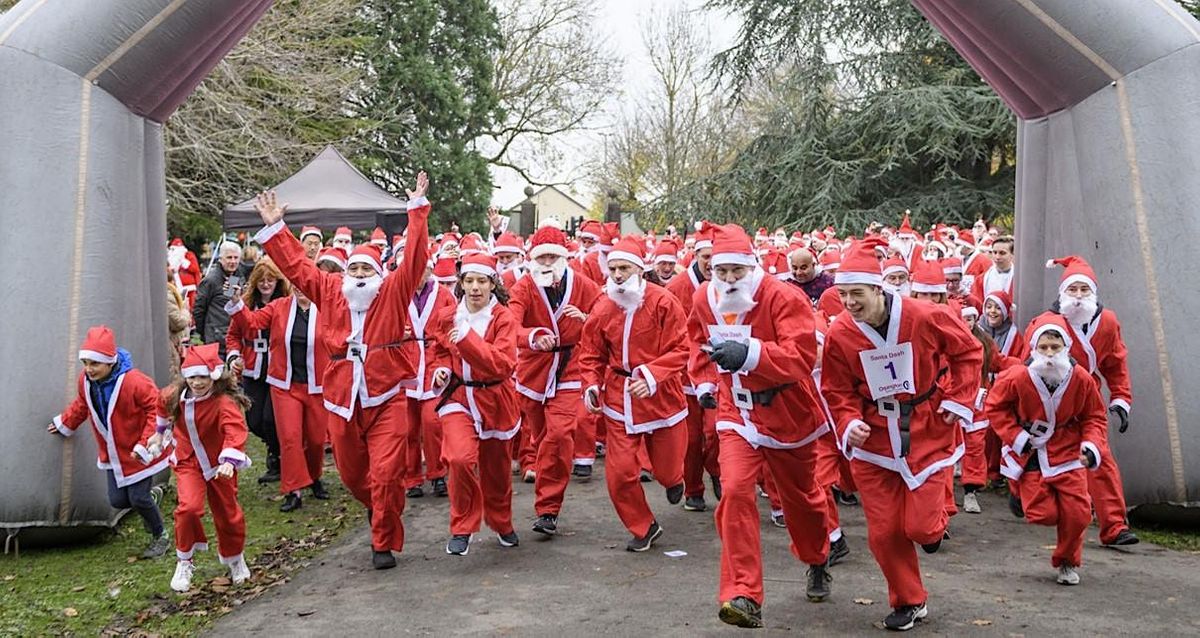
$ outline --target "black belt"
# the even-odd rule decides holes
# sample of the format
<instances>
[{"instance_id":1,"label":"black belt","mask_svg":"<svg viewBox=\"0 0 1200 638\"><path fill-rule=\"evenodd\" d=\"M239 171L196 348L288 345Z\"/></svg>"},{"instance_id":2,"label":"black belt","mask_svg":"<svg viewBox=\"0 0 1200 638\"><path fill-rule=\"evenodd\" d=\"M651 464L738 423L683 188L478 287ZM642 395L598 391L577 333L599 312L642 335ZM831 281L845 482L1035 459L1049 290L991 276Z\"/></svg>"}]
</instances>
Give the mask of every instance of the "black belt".
<instances>
[{"instance_id":1,"label":"black belt","mask_svg":"<svg viewBox=\"0 0 1200 638\"><path fill-rule=\"evenodd\" d=\"M459 387L482 388L492 387L500 384L504 380L489 381L465 380L456 373L452 372L450 378L434 411L442 409L450 400L453 394Z\"/></svg>"},{"instance_id":2,"label":"black belt","mask_svg":"<svg viewBox=\"0 0 1200 638\"><path fill-rule=\"evenodd\" d=\"M555 384L559 383L567 368L570 361L575 344L568 345L560 345L545 351L551 353L561 353L559 364L555 374Z\"/></svg>"},{"instance_id":3,"label":"black belt","mask_svg":"<svg viewBox=\"0 0 1200 638\"><path fill-rule=\"evenodd\" d=\"M759 405L768 407L779 393L791 386L796 385L793 383L788 383L758 391L740 390L733 390L736 405L736 399L741 398L744 403L747 399L753 405Z\"/></svg>"},{"instance_id":4,"label":"black belt","mask_svg":"<svg viewBox=\"0 0 1200 638\"><path fill-rule=\"evenodd\" d=\"M632 372L619 368L610 368L613 372L620 376L627 377L632 377Z\"/></svg>"},{"instance_id":5,"label":"black belt","mask_svg":"<svg viewBox=\"0 0 1200 638\"><path fill-rule=\"evenodd\" d=\"M896 401L899 412L898 422L901 441L901 457L906 457L910 449L910 424L911 416L916 407L929 400L938 390L937 381L948 372L948 368L943 368L938 371L934 382L928 390L907 401Z\"/></svg>"},{"instance_id":6,"label":"black belt","mask_svg":"<svg viewBox=\"0 0 1200 638\"><path fill-rule=\"evenodd\" d=\"M377 346L363 346L367 349L372 350L379 350L403 347L405 341L393 343ZM343 353L330 354L330 361L339 361L348 359L346 351L341 352ZM408 340L413 340L410 337Z\"/></svg>"}]
</instances>

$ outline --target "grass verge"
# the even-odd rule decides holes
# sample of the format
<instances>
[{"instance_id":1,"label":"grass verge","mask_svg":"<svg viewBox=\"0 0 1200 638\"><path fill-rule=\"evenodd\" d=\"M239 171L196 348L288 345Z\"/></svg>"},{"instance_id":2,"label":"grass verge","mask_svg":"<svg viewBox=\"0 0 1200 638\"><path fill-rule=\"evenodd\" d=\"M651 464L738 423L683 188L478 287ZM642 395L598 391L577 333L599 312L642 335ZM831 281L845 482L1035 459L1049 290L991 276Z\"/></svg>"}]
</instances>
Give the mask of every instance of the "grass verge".
<instances>
[{"instance_id":1,"label":"grass verge","mask_svg":"<svg viewBox=\"0 0 1200 638\"><path fill-rule=\"evenodd\" d=\"M1173 550L1195 553L1200 553L1200 530L1147 523L1139 523L1134 526L1134 530L1141 539Z\"/></svg>"}]
</instances>

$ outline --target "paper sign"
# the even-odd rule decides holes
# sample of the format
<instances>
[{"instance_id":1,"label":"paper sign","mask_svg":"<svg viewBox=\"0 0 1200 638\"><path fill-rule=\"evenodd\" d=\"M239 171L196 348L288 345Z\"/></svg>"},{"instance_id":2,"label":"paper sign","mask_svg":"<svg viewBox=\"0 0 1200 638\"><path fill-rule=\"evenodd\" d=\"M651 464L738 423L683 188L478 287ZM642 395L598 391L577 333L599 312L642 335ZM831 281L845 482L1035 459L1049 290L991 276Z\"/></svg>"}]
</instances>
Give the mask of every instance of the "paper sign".
<instances>
[{"instance_id":1,"label":"paper sign","mask_svg":"<svg viewBox=\"0 0 1200 638\"><path fill-rule=\"evenodd\" d=\"M889 346L861 352L860 358L873 401L900 393L916 393L913 369L912 343L906 342L893 346Z\"/></svg>"},{"instance_id":2,"label":"paper sign","mask_svg":"<svg viewBox=\"0 0 1200 638\"><path fill-rule=\"evenodd\" d=\"M677 558L682 557L687 555L687 552L680 550L673 550L669 551L665 551L664 554L665 555L672 558Z\"/></svg>"},{"instance_id":3,"label":"paper sign","mask_svg":"<svg viewBox=\"0 0 1200 638\"><path fill-rule=\"evenodd\" d=\"M709 325L710 343L716 345L728 341L732 341L744 343L749 343L751 336L751 326L747 325Z\"/></svg>"}]
</instances>

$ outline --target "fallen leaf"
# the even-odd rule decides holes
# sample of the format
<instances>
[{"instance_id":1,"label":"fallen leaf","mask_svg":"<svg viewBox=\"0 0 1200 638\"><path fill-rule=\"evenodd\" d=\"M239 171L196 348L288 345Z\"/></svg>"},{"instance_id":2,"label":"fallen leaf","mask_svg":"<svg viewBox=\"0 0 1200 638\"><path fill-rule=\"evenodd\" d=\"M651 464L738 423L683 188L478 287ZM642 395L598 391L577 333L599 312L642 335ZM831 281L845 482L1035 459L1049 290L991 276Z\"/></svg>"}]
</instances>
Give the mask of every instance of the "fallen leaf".
<instances>
[{"instance_id":1,"label":"fallen leaf","mask_svg":"<svg viewBox=\"0 0 1200 638\"><path fill-rule=\"evenodd\" d=\"M855 598L853 602L860 605L872 605L874 601L872 599L864 598Z\"/></svg>"},{"instance_id":2,"label":"fallen leaf","mask_svg":"<svg viewBox=\"0 0 1200 638\"><path fill-rule=\"evenodd\" d=\"M131 557L127 557L127 563L130 564L136 563L139 559L135 556L129 556Z\"/></svg>"},{"instance_id":3,"label":"fallen leaf","mask_svg":"<svg viewBox=\"0 0 1200 638\"><path fill-rule=\"evenodd\" d=\"M67 607L62 610L63 615L67 617L76 617L80 614L76 609L71 607Z\"/></svg>"},{"instance_id":4,"label":"fallen leaf","mask_svg":"<svg viewBox=\"0 0 1200 638\"><path fill-rule=\"evenodd\" d=\"M1052 550L1056 549L1056 545L1044 545L1043 544L1042 549L1047 550Z\"/></svg>"},{"instance_id":5,"label":"fallen leaf","mask_svg":"<svg viewBox=\"0 0 1200 638\"><path fill-rule=\"evenodd\" d=\"M5 575L3 578L4 581L10 581L15 580L16 576L11 574L9 575Z\"/></svg>"},{"instance_id":6,"label":"fallen leaf","mask_svg":"<svg viewBox=\"0 0 1200 638\"><path fill-rule=\"evenodd\" d=\"M227 585L212 585L211 588L214 592L219 593L223 593L227 592L231 587Z\"/></svg>"},{"instance_id":7,"label":"fallen leaf","mask_svg":"<svg viewBox=\"0 0 1200 638\"><path fill-rule=\"evenodd\" d=\"M316 613L316 610L304 610L297 613L297 615L301 617L306 617L312 615Z\"/></svg>"},{"instance_id":8,"label":"fallen leaf","mask_svg":"<svg viewBox=\"0 0 1200 638\"><path fill-rule=\"evenodd\" d=\"M76 592L76 593L84 591L87 588L84 586L76 586L71 589L72 592Z\"/></svg>"},{"instance_id":9,"label":"fallen leaf","mask_svg":"<svg viewBox=\"0 0 1200 638\"><path fill-rule=\"evenodd\" d=\"M221 585L226 586L233 584L230 578L222 576L223 577L217 577L210 581L210 585L219 586Z\"/></svg>"},{"instance_id":10,"label":"fallen leaf","mask_svg":"<svg viewBox=\"0 0 1200 638\"><path fill-rule=\"evenodd\" d=\"M972 625L979 626L988 626L992 625L992 621L987 619L976 619L972 621Z\"/></svg>"},{"instance_id":11,"label":"fallen leaf","mask_svg":"<svg viewBox=\"0 0 1200 638\"><path fill-rule=\"evenodd\" d=\"M122 590L120 587L113 587L108 590L108 595L109 593L110 598L117 598L120 594Z\"/></svg>"}]
</instances>

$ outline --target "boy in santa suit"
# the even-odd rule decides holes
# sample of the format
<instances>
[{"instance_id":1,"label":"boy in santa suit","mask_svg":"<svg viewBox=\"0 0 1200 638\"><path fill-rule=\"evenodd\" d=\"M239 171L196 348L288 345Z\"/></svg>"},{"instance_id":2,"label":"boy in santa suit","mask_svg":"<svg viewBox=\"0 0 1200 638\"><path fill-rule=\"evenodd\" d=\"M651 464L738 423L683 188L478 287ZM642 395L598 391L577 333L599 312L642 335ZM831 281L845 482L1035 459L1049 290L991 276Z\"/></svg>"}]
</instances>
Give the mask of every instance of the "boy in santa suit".
<instances>
[{"instance_id":1,"label":"boy in santa suit","mask_svg":"<svg viewBox=\"0 0 1200 638\"><path fill-rule=\"evenodd\" d=\"M868 544L888 583L890 605L894 611L883 622L891 630L907 630L928 613L914 542L931 554L939 549L947 525L946 482L952 479L949 470L963 454L958 431L962 422L971 423L982 361L981 347L959 319L942 307L886 292L873 241L865 240L852 247L835 278L847 314L831 325L823 347L822 390L835 422L842 449L851 457L852 471L868 523Z\"/></svg>"},{"instance_id":2,"label":"boy in santa suit","mask_svg":"<svg viewBox=\"0 0 1200 638\"><path fill-rule=\"evenodd\" d=\"M609 273L604 296L597 301L584 326L580 360L585 385L584 402L591 414L603 414L607 422L606 481L610 498L623 524L632 535L625 548L634 552L647 551L664 532L647 503L640 481L639 449L645 447L654 476L667 490L667 502L677 505L684 496L683 461L687 443L687 428L678 426L688 415L681 376L688 357L684 312L670 292L645 280L644 242L628 235L617 243L606 259Z\"/></svg>"},{"instance_id":3,"label":"boy in santa suit","mask_svg":"<svg viewBox=\"0 0 1200 638\"><path fill-rule=\"evenodd\" d=\"M287 278L321 309L320 336L331 356L323 380L324 405L331 413L329 427L335 460L343 482L359 502L366 506L372 530L373 567L383 570L397 565L392 551L402 551L404 536L403 526L406 413L404 386L416 376L415 366L404 350L408 322L406 307L424 273L428 259L427 222L430 207L425 195L429 183L424 172L418 174L416 191L408 191L409 234L399 269L384 280L380 250L369 244L356 248L349 259L345 276L321 272L305 257L304 250L282 223L287 204L279 206L274 192L261 193L256 206L266 227L255 236Z\"/></svg>"},{"instance_id":4,"label":"boy in santa suit","mask_svg":"<svg viewBox=\"0 0 1200 638\"><path fill-rule=\"evenodd\" d=\"M689 368L701 405L717 403L722 497L716 510L717 531L722 543L718 616L723 622L743 627L762 627L763 577L759 518L755 488L764 466L770 468L786 520L793 554L808 566L806 594L813 603L829 597L831 577L826 569L829 547L825 496L816 476L816 440L829 431L810 382L816 351L812 304L799 289L765 273L758 267L749 237L739 225L714 226L713 279L699 286L687 327L695 347Z\"/></svg>"},{"instance_id":5,"label":"boy in santa suit","mask_svg":"<svg viewBox=\"0 0 1200 638\"><path fill-rule=\"evenodd\" d=\"M1090 265L1081 257L1072 255L1047 262L1047 267L1063 266L1057 299L1045 315L1059 314L1070 329L1070 355L1092 375L1098 389L1102 381L1108 388L1110 396L1107 409L1116 419L1119 434L1128 429L1132 397L1127 361L1127 351L1121 333L1120 322L1113 311L1102 306L1097 297L1097 279ZM1105 424L1101 462L1097 471L1088 473L1088 489L1100 528L1100 540L1103 545L1121 546L1137 544L1140 540L1129 528L1122 480L1116 460L1108 445L1108 428Z\"/></svg>"},{"instance_id":6,"label":"boy in santa suit","mask_svg":"<svg viewBox=\"0 0 1200 638\"><path fill-rule=\"evenodd\" d=\"M1058 315L1049 314L1038 317L1030 326L1031 361L1027 366L1014 366L1001 373L987 398L986 411L991 426L1003 442L1003 474L1018 483L1025 517L1030 523L1057 526L1057 543L1051 558L1051 565L1058 570L1057 583L1065 585L1078 585L1084 536L1091 519L1087 477L1101 464L1105 449L1106 418L1098 386L1085 368L1075 363L1069 355L1072 343L1071 331Z\"/></svg>"},{"instance_id":7,"label":"boy in santa suit","mask_svg":"<svg viewBox=\"0 0 1200 638\"><path fill-rule=\"evenodd\" d=\"M685 487L684 510L700 512L706 511L704 475L707 471L712 483L714 498L720 500L720 468L718 459L719 441L716 430L716 411L715 394L710 405L701 406L697 400L695 387L689 372L685 370L683 391L686 398L688 413L686 420L688 439L684 463L684 479ZM692 236L694 252L693 259L684 272L667 284L666 288L679 301L685 316L690 316L696 292L702 284L711 278L711 263L713 239L711 225L702 222L698 232ZM689 349L694 357L699 346L689 340Z\"/></svg>"},{"instance_id":8,"label":"boy in santa suit","mask_svg":"<svg viewBox=\"0 0 1200 638\"><path fill-rule=\"evenodd\" d=\"M187 249L182 240L177 237L172 240L168 249L168 267L178 292L186 299L188 310L194 305L198 285L203 277L197 258L193 252Z\"/></svg>"},{"instance_id":9,"label":"boy in santa suit","mask_svg":"<svg viewBox=\"0 0 1200 638\"><path fill-rule=\"evenodd\" d=\"M237 471L252 466L243 449L249 432L243 415L250 401L240 390L232 374L224 366L216 343L189 348L181 365L182 378L163 390L158 425L143 432L142 444L153 456L163 445L169 431L176 447L170 461L176 478L178 502L174 513L177 563L171 582L172 589L180 593L188 591L194 571L193 556L195 550L207 550L207 539L202 520L207 502L217 532L219 561L228 567L233 584L241 584L251 576L244 559L245 519L237 497Z\"/></svg>"},{"instance_id":10,"label":"boy in santa suit","mask_svg":"<svg viewBox=\"0 0 1200 638\"><path fill-rule=\"evenodd\" d=\"M440 392L432 383L436 342L430 334L431 322L443 309L455 307L454 295L449 287L433 280L431 271L428 267L411 302L407 306L410 330L405 339L406 354L416 367L415 387L407 388L407 419L406 496L415 498L424 497L423 482L429 480L434 497L447 497L446 470L442 462L442 447L443 431L436 409ZM451 274L456 268L454 260L448 258L437 262L448 262Z\"/></svg>"},{"instance_id":11,"label":"boy in santa suit","mask_svg":"<svg viewBox=\"0 0 1200 638\"><path fill-rule=\"evenodd\" d=\"M142 558L155 558L164 554L169 546L169 540L164 529L162 517L152 491L153 476L167 467L169 459L162 450L149 451L141 442L144 432L155 428L158 409L158 388L148 376L133 367L132 358L126 350L117 348L112 331L106 325L89 328L78 354L84 369L79 377L77 398L47 427L48 432L66 437L72 437L80 425L90 420L97 445L97 466L106 472L108 500L114 509L135 509L152 537L151 543L142 553Z\"/></svg>"},{"instance_id":12,"label":"boy in santa suit","mask_svg":"<svg viewBox=\"0 0 1200 638\"><path fill-rule=\"evenodd\" d=\"M464 257L458 278L457 303L440 308L427 332L435 341L436 370L431 381L442 392L437 408L443 432L442 452L449 470L450 538L445 549L449 555L467 555L473 534L479 531L483 520L497 533L501 547L516 547L520 542L512 523L509 443L520 429L521 417L512 378L516 363L517 324L505 305L508 295L500 283L493 256L473 253Z\"/></svg>"},{"instance_id":13,"label":"boy in santa suit","mask_svg":"<svg viewBox=\"0 0 1200 638\"><path fill-rule=\"evenodd\" d=\"M974 279L970 293L978 299L985 299L988 294L997 291L1003 291L1011 297L1015 297L1013 282L1015 272L1013 251L1014 245L1014 239L1010 236L1003 236L995 240L991 245L992 265L980 275Z\"/></svg>"},{"instance_id":14,"label":"boy in santa suit","mask_svg":"<svg viewBox=\"0 0 1200 638\"><path fill-rule=\"evenodd\" d=\"M581 386L578 346L587 316L600 293L598 285L568 267L567 236L555 226L543 226L531 238L530 256L533 260L529 276L521 278L510 292L509 308L519 325L517 336L518 357L516 390L523 396L520 400L536 451L535 510L538 517L532 531L547 535L555 534L575 450L574 432L579 414Z\"/></svg>"},{"instance_id":15,"label":"boy in santa suit","mask_svg":"<svg viewBox=\"0 0 1200 638\"><path fill-rule=\"evenodd\" d=\"M354 246L352 232L349 228L344 226L336 229L331 245L334 247L340 248L348 254L352 253Z\"/></svg>"}]
</instances>

